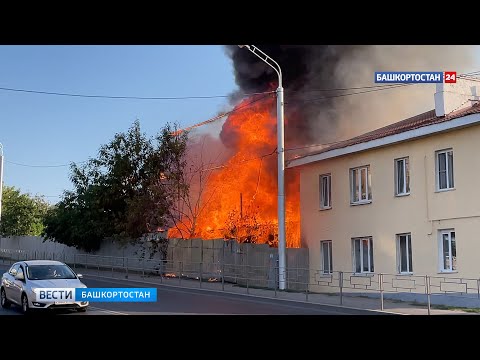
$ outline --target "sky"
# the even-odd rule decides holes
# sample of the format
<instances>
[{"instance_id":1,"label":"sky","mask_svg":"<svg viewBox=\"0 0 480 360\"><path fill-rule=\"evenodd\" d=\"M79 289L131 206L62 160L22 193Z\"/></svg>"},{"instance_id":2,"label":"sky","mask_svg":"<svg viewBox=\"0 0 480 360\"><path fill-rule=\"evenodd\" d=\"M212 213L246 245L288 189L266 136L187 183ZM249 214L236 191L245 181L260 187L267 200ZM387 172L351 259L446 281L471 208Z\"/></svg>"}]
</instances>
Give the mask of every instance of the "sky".
<instances>
[{"instance_id":1,"label":"sky","mask_svg":"<svg viewBox=\"0 0 480 360\"><path fill-rule=\"evenodd\" d=\"M113 139L115 133L124 132L138 119L142 129L148 136L154 136L167 123L178 123L182 128L212 118L219 113L230 109L227 98L168 100L137 100L70 97L0 90L0 142L3 146L4 156L4 184L15 187L28 194L43 196L51 203L57 202L64 191L72 188L69 178L69 163L84 161L97 155L99 147ZM142 45L48 46L0 46L0 88L10 88L51 92L93 95L149 97L171 97L228 95L237 90L231 60L225 54L222 45ZM480 70L480 51L476 51L476 64L471 70ZM216 130L222 125L220 120Z\"/></svg>"},{"instance_id":2,"label":"sky","mask_svg":"<svg viewBox=\"0 0 480 360\"><path fill-rule=\"evenodd\" d=\"M125 132L137 118L142 129L148 136L153 136L168 122L188 126L208 119L229 108L227 98L176 100L131 100L70 97L7 91L0 89L0 142L3 146L4 156L4 185L15 187L32 195L43 195L51 203L57 202L64 190L71 189L68 166L61 166L95 157L100 146L107 143L119 132ZM225 54L222 46L199 45L195 46L180 45L84 46L41 46L0 46L0 87L53 92L95 95L153 97L171 97L228 95L236 89L231 61ZM27 165L22 167L11 162Z\"/></svg>"}]
</instances>

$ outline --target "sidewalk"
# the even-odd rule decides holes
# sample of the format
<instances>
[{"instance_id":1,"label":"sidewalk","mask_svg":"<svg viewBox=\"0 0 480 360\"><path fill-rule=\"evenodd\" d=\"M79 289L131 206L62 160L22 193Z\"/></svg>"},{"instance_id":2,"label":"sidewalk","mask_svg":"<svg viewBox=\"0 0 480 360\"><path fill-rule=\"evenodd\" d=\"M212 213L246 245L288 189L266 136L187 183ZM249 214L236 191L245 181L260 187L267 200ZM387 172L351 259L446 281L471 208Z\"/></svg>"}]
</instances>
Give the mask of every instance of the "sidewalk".
<instances>
[{"instance_id":1,"label":"sidewalk","mask_svg":"<svg viewBox=\"0 0 480 360\"><path fill-rule=\"evenodd\" d=\"M351 308L381 311L381 303L380 299L355 296L343 296L343 304L340 305L340 296L333 294L319 294L277 291L266 289L249 288L229 283L225 283L222 290L222 283L217 281L203 281L172 277L162 277L154 275L145 275L133 273L128 274L115 271L80 268L76 270L83 275L95 277L97 276L107 278L121 280L137 281L147 284L177 287L196 289L201 289L207 291L215 291L235 294L302 302L317 304L348 307ZM410 303L384 299L384 312L402 315L428 315L427 304L418 304L414 305ZM431 315L475 315L480 314L475 312L468 312L460 310L450 310L436 309L433 304L431 310Z\"/></svg>"}]
</instances>

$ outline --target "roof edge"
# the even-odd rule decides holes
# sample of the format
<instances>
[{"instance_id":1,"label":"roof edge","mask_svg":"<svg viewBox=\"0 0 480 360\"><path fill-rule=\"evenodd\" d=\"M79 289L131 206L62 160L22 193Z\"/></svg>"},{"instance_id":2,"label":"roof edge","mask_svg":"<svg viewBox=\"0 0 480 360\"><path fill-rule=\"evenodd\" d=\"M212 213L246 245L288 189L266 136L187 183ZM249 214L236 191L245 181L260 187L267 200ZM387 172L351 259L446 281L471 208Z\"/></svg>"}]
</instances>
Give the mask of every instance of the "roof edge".
<instances>
[{"instance_id":1,"label":"roof edge","mask_svg":"<svg viewBox=\"0 0 480 360\"><path fill-rule=\"evenodd\" d=\"M480 113L474 113L444 122L429 125L373 140L323 152L318 154L306 155L300 158L287 161L286 168L291 168L346 155L383 147L424 137L452 130L474 125L480 123Z\"/></svg>"}]
</instances>

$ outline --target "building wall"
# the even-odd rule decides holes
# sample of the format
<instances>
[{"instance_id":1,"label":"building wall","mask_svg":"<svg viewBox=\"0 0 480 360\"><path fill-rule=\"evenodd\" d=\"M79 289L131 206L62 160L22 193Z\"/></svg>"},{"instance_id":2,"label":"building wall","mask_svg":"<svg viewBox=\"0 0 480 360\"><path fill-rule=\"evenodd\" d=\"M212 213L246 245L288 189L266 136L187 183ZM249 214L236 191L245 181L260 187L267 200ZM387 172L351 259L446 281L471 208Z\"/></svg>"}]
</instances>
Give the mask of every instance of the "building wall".
<instances>
[{"instance_id":1,"label":"building wall","mask_svg":"<svg viewBox=\"0 0 480 360\"><path fill-rule=\"evenodd\" d=\"M423 275L439 275L438 229L454 228L456 233L458 273L449 276L480 278L480 233L480 157L477 156L480 136L480 125L373 150L321 161L300 167L301 221L302 235L309 249L310 268L319 269L321 264L320 255L320 240L332 240L333 265L334 271L353 272L352 237L373 236L375 272L397 273L397 257L396 234L410 232L412 236L412 258L414 274ZM372 195L372 203L363 205L350 205L350 183L349 168L370 164ZM455 190L436 192L435 178L435 151L453 147L454 155L454 174ZM410 163L410 196L394 197L394 159L407 156ZM319 174L332 173L332 209L320 210Z\"/></svg>"}]
</instances>

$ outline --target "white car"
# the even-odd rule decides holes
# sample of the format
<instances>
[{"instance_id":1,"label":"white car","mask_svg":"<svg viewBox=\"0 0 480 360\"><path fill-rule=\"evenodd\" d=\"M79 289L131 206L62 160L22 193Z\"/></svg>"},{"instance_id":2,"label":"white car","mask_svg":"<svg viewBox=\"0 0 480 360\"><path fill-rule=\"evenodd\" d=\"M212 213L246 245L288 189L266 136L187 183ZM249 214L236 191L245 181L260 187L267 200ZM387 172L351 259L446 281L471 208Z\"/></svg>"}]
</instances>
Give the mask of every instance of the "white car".
<instances>
[{"instance_id":1,"label":"white car","mask_svg":"<svg viewBox=\"0 0 480 360\"><path fill-rule=\"evenodd\" d=\"M66 264L58 261L42 260L33 260L29 261L22 261L14 263L7 272L2 275L0 290L1 307L8 308L12 303L20 306L24 315L33 309L73 309L83 312L87 310L89 302L65 301L56 302L54 301L39 302L35 292L42 288L86 288L87 286L81 282L82 274L77 274Z\"/></svg>"}]
</instances>

